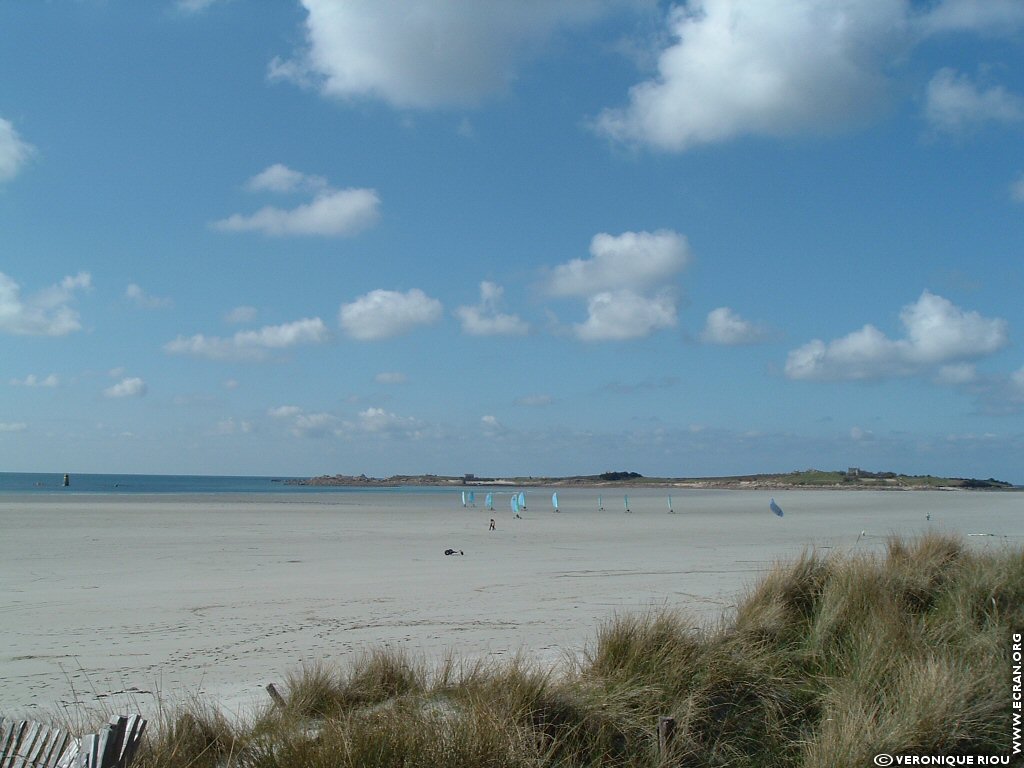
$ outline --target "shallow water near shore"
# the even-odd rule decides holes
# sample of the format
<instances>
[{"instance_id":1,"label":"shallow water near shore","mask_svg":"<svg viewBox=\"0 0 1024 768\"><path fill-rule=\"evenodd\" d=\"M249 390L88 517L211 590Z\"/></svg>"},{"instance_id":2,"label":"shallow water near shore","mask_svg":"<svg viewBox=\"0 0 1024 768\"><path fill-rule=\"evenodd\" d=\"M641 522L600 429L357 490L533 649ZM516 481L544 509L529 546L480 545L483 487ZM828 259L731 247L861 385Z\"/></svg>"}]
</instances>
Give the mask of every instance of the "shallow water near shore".
<instances>
[{"instance_id":1,"label":"shallow water near shore","mask_svg":"<svg viewBox=\"0 0 1024 768\"><path fill-rule=\"evenodd\" d=\"M262 687L317 659L338 664L376 646L392 646L432 661L449 652L461 658L508 658L517 654L549 664L592 643L599 623L617 613L667 606L682 610L700 624L725 615L771 563L793 558L805 549L878 552L889 535L913 537L928 531L960 534L971 548L1019 547L1024 541L1024 494L993 492L777 491L773 495L786 513L781 519L769 512L767 491L671 491L674 514L668 514L667 490L558 489L560 513L552 513L550 490L527 489L527 510L516 520L509 509L509 488L494 489L495 511L484 509L485 489L475 489L476 507L462 507L459 489L411 488L312 492L9 492L0 494L0 679L0 713L35 715L93 706L154 712L157 704L195 695L210 698L230 712L245 712L266 697ZM444 556L449 547L465 555Z\"/></svg>"}]
</instances>

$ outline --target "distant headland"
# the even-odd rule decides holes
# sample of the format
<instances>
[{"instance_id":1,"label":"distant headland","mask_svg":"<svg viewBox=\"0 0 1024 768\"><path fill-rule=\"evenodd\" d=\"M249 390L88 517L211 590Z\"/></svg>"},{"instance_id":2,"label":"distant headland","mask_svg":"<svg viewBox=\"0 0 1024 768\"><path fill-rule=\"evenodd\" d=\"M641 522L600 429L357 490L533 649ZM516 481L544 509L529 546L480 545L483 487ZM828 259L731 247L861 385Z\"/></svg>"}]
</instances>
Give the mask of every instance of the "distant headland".
<instances>
[{"instance_id":1,"label":"distant headland","mask_svg":"<svg viewBox=\"0 0 1024 768\"><path fill-rule=\"evenodd\" d=\"M1011 490L1015 487L1010 483L992 478L984 479L901 474L893 472L873 472L856 468L830 471L811 469L790 472L713 477L646 477L636 472L624 471L610 471L599 474L556 477L531 476L505 477L485 477L472 474L449 476L431 474L415 475L394 475L383 478L339 474L285 481L291 484L314 486L392 487L407 486L501 486L534 487L660 487L710 489L810 489L943 490Z\"/></svg>"}]
</instances>

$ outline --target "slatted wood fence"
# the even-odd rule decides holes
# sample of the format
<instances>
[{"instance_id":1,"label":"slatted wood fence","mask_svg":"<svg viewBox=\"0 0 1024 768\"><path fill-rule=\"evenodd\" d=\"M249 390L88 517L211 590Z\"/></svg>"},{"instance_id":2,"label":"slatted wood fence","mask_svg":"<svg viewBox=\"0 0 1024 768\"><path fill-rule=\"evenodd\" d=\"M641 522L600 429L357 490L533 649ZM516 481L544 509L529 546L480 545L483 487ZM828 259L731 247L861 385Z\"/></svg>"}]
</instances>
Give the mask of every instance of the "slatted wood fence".
<instances>
[{"instance_id":1,"label":"slatted wood fence","mask_svg":"<svg viewBox=\"0 0 1024 768\"><path fill-rule=\"evenodd\" d=\"M139 715L112 717L109 723L97 732L77 739L64 730L31 721L17 721L0 718L0 768L127 768L134 757L148 722Z\"/></svg>"}]
</instances>

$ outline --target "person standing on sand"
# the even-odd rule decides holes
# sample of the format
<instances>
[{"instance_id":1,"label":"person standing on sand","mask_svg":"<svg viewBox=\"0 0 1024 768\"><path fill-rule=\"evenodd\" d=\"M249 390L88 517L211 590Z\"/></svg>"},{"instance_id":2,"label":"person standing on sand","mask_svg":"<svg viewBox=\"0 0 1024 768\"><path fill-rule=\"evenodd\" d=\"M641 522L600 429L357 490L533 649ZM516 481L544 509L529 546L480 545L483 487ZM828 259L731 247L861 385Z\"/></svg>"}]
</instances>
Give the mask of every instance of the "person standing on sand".
<instances>
[{"instance_id":1,"label":"person standing on sand","mask_svg":"<svg viewBox=\"0 0 1024 768\"><path fill-rule=\"evenodd\" d=\"M489 530L492 531L496 529L495 521L492 517L490 520L489 526Z\"/></svg>"}]
</instances>

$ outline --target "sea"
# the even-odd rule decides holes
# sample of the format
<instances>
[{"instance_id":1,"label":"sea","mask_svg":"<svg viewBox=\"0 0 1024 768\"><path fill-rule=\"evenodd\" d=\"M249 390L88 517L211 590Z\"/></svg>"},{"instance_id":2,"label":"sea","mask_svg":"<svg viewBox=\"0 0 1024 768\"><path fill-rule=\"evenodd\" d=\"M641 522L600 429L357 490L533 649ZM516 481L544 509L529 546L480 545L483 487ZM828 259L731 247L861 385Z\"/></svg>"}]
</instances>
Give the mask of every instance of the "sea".
<instances>
[{"instance_id":1,"label":"sea","mask_svg":"<svg viewBox=\"0 0 1024 768\"><path fill-rule=\"evenodd\" d=\"M401 488L375 488L340 486L321 486L299 485L294 482L306 478L246 476L167 475L123 474L69 474L68 486L64 486L64 473L22 473L0 472L0 493L81 494L209 494L340 493L385 491L390 493L403 492Z\"/></svg>"}]
</instances>

